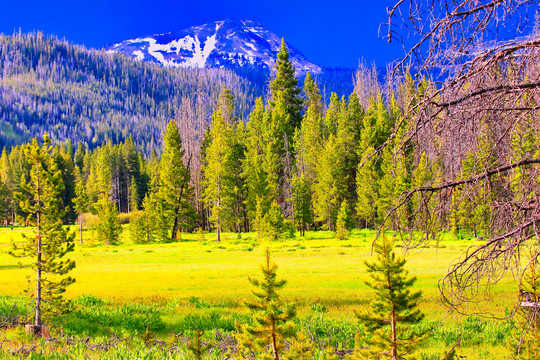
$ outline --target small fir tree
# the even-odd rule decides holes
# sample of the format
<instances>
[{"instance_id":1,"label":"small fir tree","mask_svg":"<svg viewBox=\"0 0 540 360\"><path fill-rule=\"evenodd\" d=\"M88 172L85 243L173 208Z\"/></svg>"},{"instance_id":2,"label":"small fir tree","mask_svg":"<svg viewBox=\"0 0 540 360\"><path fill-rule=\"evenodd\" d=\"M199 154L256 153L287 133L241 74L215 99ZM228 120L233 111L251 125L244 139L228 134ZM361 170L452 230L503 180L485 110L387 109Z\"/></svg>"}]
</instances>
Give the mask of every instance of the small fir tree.
<instances>
[{"instance_id":1,"label":"small fir tree","mask_svg":"<svg viewBox=\"0 0 540 360\"><path fill-rule=\"evenodd\" d=\"M187 347L189 351L193 354L193 358L196 360L200 360L204 358L204 354L212 348L210 343L205 344L201 341L204 335L204 332L200 330L196 330L194 335L196 336L192 340L187 343Z\"/></svg>"},{"instance_id":2,"label":"small fir tree","mask_svg":"<svg viewBox=\"0 0 540 360\"><path fill-rule=\"evenodd\" d=\"M277 293L286 283L284 279L277 280L277 264L271 263L270 252L267 247L266 252L266 260L261 269L263 276L261 280L255 278L249 277L249 280L256 289L253 293L257 299L252 302L245 302L246 306L254 313L254 326L246 326L245 330L254 340L251 348L256 351L266 346L270 347L272 359L279 360L284 344L284 340L291 335L293 325L291 321L296 315L296 310L295 306L284 304Z\"/></svg>"},{"instance_id":3,"label":"small fir tree","mask_svg":"<svg viewBox=\"0 0 540 360\"><path fill-rule=\"evenodd\" d=\"M352 354L348 355L345 359L352 360L366 360L365 349L361 344L361 337L359 332L357 329L355 336L355 345ZM379 359L378 356L377 359Z\"/></svg>"},{"instance_id":4,"label":"small fir tree","mask_svg":"<svg viewBox=\"0 0 540 360\"><path fill-rule=\"evenodd\" d=\"M324 351L323 356L324 356L323 359L326 360L341 360L341 357L336 353L336 349L329 344L331 343L328 343L328 344Z\"/></svg>"},{"instance_id":5,"label":"small fir tree","mask_svg":"<svg viewBox=\"0 0 540 360\"><path fill-rule=\"evenodd\" d=\"M65 291L67 286L76 280L67 275L75 266L75 262L64 258L66 254L73 251L75 234L70 232L62 226L62 219L65 215L67 210L62 208L62 199L60 195L64 188L61 172L51 157L52 145L46 132L43 138L43 145L39 145L37 139L33 139L32 144L24 147L24 154L31 168L30 173L30 183L22 182L21 187L25 194L17 192L16 196L20 203L20 209L29 214L27 220L36 224L36 232L34 237L23 236L27 243L20 245L13 244L12 256L31 259L30 267L36 272L35 280L29 280L29 286L25 292L35 299L35 314L33 323L35 334L39 333L43 324L43 318L53 314L60 314L69 311L70 303L61 296ZM31 289L32 284L35 288Z\"/></svg>"},{"instance_id":6,"label":"small fir tree","mask_svg":"<svg viewBox=\"0 0 540 360\"><path fill-rule=\"evenodd\" d=\"M122 231L122 227L119 220L119 215L116 203L107 198L103 197L95 204L96 212L101 220L94 226L98 240L105 243L108 245L117 245L119 241L119 237Z\"/></svg>"},{"instance_id":7,"label":"small fir tree","mask_svg":"<svg viewBox=\"0 0 540 360\"><path fill-rule=\"evenodd\" d=\"M348 239L349 235L349 208L347 200L344 200L341 205L340 209L337 216L336 227L336 237L340 240L344 240Z\"/></svg>"},{"instance_id":8,"label":"small fir tree","mask_svg":"<svg viewBox=\"0 0 540 360\"><path fill-rule=\"evenodd\" d=\"M414 292L410 291L416 280L416 277L407 277L408 273L404 268L406 261L396 256L393 250L393 241L389 240L384 234L375 242L374 249L378 258L375 263L364 262L370 275L372 282L365 283L376 292L376 298L371 304L371 312L356 314L360 320L373 335L368 341L369 348L365 352L365 356L374 359L387 358L393 360L410 358L411 354L426 335L426 332L415 332L410 326L419 323L425 315L417 308L421 295L420 291Z\"/></svg>"},{"instance_id":9,"label":"small fir tree","mask_svg":"<svg viewBox=\"0 0 540 360\"><path fill-rule=\"evenodd\" d=\"M292 229L291 223L284 216L280 206L274 200L267 214L264 215L262 222L262 231L263 235L268 236L269 240L276 241L286 236L290 237L294 236L294 229Z\"/></svg>"},{"instance_id":10,"label":"small fir tree","mask_svg":"<svg viewBox=\"0 0 540 360\"><path fill-rule=\"evenodd\" d=\"M135 243L143 243L147 242L146 237L144 218L144 211L137 211L131 213L129 225L129 232L131 240Z\"/></svg>"},{"instance_id":11,"label":"small fir tree","mask_svg":"<svg viewBox=\"0 0 540 360\"><path fill-rule=\"evenodd\" d=\"M303 328L297 333L295 338L291 340L290 346L283 359L290 360L312 360L314 357L314 353L313 349L314 345L305 328Z\"/></svg>"}]
</instances>

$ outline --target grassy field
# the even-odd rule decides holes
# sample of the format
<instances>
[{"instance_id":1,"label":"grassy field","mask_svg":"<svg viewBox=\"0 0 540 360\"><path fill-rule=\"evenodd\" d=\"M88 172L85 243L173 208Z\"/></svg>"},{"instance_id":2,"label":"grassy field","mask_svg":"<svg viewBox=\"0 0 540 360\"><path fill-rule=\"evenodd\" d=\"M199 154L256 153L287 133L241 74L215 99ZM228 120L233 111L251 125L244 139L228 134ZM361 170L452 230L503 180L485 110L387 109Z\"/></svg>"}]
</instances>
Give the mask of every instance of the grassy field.
<instances>
[{"instance_id":1,"label":"grassy field","mask_svg":"<svg viewBox=\"0 0 540 360\"><path fill-rule=\"evenodd\" d=\"M222 242L216 243L212 234L206 234L204 239L197 239L197 234L182 234L182 240L168 244L139 245L130 243L125 232L122 245L107 246L92 244L91 232L84 232L84 245L77 245L74 253L70 254L78 266L71 274L78 280L68 290L66 296L73 298L90 295L106 301L109 307L138 303L169 310L161 314L164 326L161 332L162 336L178 327L187 317L196 314L204 316L216 311L222 317L247 315L241 300L250 297L251 287L247 279L248 275L258 275L266 247L270 248L273 259L279 266L278 275L289 282L281 294L285 300L296 303L299 308L299 319L307 319L323 313L326 322L343 322L355 328L354 310L366 309L373 294L363 282L368 279L363 262L370 259L374 231L354 231L349 240L338 241L331 232L308 232L305 237L270 243L257 239L255 234L224 234ZM485 336L462 342L462 353L473 359L479 358L504 359L507 354L497 329L502 329L499 322L452 314L439 300L438 281L446 272L450 264L468 248L479 244L471 240L449 240L404 253L399 247L397 252L407 257L407 269L419 279L415 286L423 292L421 307L429 322L437 322L435 327L440 334L426 344L426 354L438 351L452 344L452 339L459 337L459 331L487 332ZM26 286L26 280L29 270L19 268L16 260L7 253L12 241L21 241L21 233L31 231L24 228L0 228L0 295L18 295ZM495 289L491 300L469 310L504 315L505 309L512 308L517 289L512 279L508 277Z\"/></svg>"}]
</instances>

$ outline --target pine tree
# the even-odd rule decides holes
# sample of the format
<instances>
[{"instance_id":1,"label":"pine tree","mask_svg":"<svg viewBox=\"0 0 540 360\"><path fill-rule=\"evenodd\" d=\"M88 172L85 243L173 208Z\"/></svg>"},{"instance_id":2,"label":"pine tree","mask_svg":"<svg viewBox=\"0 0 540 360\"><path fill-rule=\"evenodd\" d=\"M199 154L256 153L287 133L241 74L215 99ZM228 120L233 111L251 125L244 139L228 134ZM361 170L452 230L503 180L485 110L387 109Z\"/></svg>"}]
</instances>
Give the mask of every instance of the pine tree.
<instances>
[{"instance_id":1,"label":"pine tree","mask_svg":"<svg viewBox=\"0 0 540 360\"><path fill-rule=\"evenodd\" d=\"M373 282L366 282L367 285L375 291L376 298L371 303L371 312L356 314L360 320L372 334L372 338L368 341L369 349L364 352L374 359L387 358L394 360L408 358L418 345L425 338L426 332L416 332L410 326L420 322L424 316L417 307L421 296L421 292L411 292L411 289L416 281L416 277L409 277L404 267L406 260L396 257L393 248L393 242L384 235L374 243L374 249L377 254L377 261L372 263L364 262Z\"/></svg>"},{"instance_id":2,"label":"pine tree","mask_svg":"<svg viewBox=\"0 0 540 360\"><path fill-rule=\"evenodd\" d=\"M145 215L144 211L136 211L131 213L129 224L129 232L131 240L135 243L143 243L148 242L147 239L146 228Z\"/></svg>"},{"instance_id":3,"label":"pine tree","mask_svg":"<svg viewBox=\"0 0 540 360\"><path fill-rule=\"evenodd\" d=\"M111 183L111 176L110 163L108 155L110 148L101 148L97 155L95 188L97 193L97 200L94 204L94 210L99 218L99 222L94 227L98 240L110 245L116 245L119 241L119 237L122 231L121 225L119 221L117 204L111 199L113 195L113 187Z\"/></svg>"},{"instance_id":4,"label":"pine tree","mask_svg":"<svg viewBox=\"0 0 540 360\"><path fill-rule=\"evenodd\" d=\"M344 240L348 239L349 235L349 208L347 200L343 200L339 211L337 216L336 227L336 237L340 240Z\"/></svg>"},{"instance_id":5,"label":"pine tree","mask_svg":"<svg viewBox=\"0 0 540 360\"><path fill-rule=\"evenodd\" d=\"M89 200L84 182L82 178L82 174L80 170L81 169L77 169L76 178L75 198L73 199L74 209L78 215L79 221L79 226L80 244L84 243L83 242L83 231L84 213L88 211L89 205Z\"/></svg>"},{"instance_id":6,"label":"pine tree","mask_svg":"<svg viewBox=\"0 0 540 360\"><path fill-rule=\"evenodd\" d=\"M314 357L314 353L313 349L314 345L311 339L308 335L306 329L303 327L296 335L296 337L291 340L291 343L289 348L284 355L284 359L289 360L312 360Z\"/></svg>"},{"instance_id":7,"label":"pine tree","mask_svg":"<svg viewBox=\"0 0 540 360\"><path fill-rule=\"evenodd\" d=\"M337 354L336 353L336 349L329 344L331 343L328 343L328 344L324 351L324 355L323 359L326 360L341 360L341 357Z\"/></svg>"},{"instance_id":8,"label":"pine tree","mask_svg":"<svg viewBox=\"0 0 540 360\"><path fill-rule=\"evenodd\" d=\"M316 177L315 170L318 164L321 149L324 145L325 136L324 135L324 125L322 119L322 114L318 109L319 105L322 106L322 102L321 104L311 104L307 110L302 123L296 146L298 159L297 166L301 172L305 173L310 184L314 182Z\"/></svg>"},{"instance_id":9,"label":"pine tree","mask_svg":"<svg viewBox=\"0 0 540 360\"><path fill-rule=\"evenodd\" d=\"M102 197L95 205L95 208L100 220L95 226L96 235L99 241L103 242L107 245L117 245L120 239L119 238L122 231L122 227L120 223L118 209L115 203L106 197Z\"/></svg>"},{"instance_id":10,"label":"pine tree","mask_svg":"<svg viewBox=\"0 0 540 360\"><path fill-rule=\"evenodd\" d=\"M82 171L84 167L84 158L87 150L85 146L82 142L78 142L77 150L76 151L74 156L75 166L81 170Z\"/></svg>"},{"instance_id":11,"label":"pine tree","mask_svg":"<svg viewBox=\"0 0 540 360\"><path fill-rule=\"evenodd\" d=\"M257 348L270 345L272 360L279 360L285 339L290 336L293 328L291 321L296 315L296 307L284 304L277 293L286 283L284 279L277 280L277 265L272 263L270 259L270 252L267 247L266 252L266 260L261 269L264 277L260 280L249 276L249 280L256 289L252 293L257 297L256 301L244 303L253 312L254 318L254 325L246 327L246 332L250 334L258 344Z\"/></svg>"},{"instance_id":12,"label":"pine tree","mask_svg":"<svg viewBox=\"0 0 540 360\"><path fill-rule=\"evenodd\" d=\"M361 337L359 332L357 329L355 336L355 344L354 346L353 353L347 356L346 357L347 360L366 360L366 349L362 346L361 345ZM377 360L381 358L377 357L376 357Z\"/></svg>"},{"instance_id":13,"label":"pine tree","mask_svg":"<svg viewBox=\"0 0 540 360\"><path fill-rule=\"evenodd\" d=\"M434 238L441 233L442 227L441 225L442 221L437 212L438 202L438 197L430 197L426 198L424 194L418 194L413 200L411 205L414 213L411 214L415 222L413 228L423 229L426 240ZM439 172L440 167L437 163L431 164L425 152L423 152L413 173L412 184L413 188L419 188L423 186L432 186L440 179Z\"/></svg>"},{"instance_id":14,"label":"pine tree","mask_svg":"<svg viewBox=\"0 0 540 360\"><path fill-rule=\"evenodd\" d=\"M305 234L307 224L311 223L313 215L311 206L312 198L311 190L309 186L309 183L305 175L303 173L299 176L294 177L292 181L293 191L293 198L294 214L296 223L300 230L302 236L306 235Z\"/></svg>"},{"instance_id":15,"label":"pine tree","mask_svg":"<svg viewBox=\"0 0 540 360\"><path fill-rule=\"evenodd\" d=\"M337 174L336 183L338 197L341 202L345 198L351 207L355 205L357 196L356 185L356 179L359 160L356 149L358 145L360 129L358 129L359 123L358 119L354 119L352 114L349 111L349 105L343 96L340 103L340 110L338 118L336 135L335 137L336 159Z\"/></svg>"},{"instance_id":16,"label":"pine tree","mask_svg":"<svg viewBox=\"0 0 540 360\"><path fill-rule=\"evenodd\" d=\"M275 66L277 71L275 77L270 83L270 89L272 93L272 100L271 105L273 108L275 100L277 102L278 97L282 97L285 107L285 111L289 116L289 120L293 129L299 127L302 119L301 113L303 109L303 100L300 96L301 90L298 86L298 81L295 76L295 69L292 63L289 59L289 52L284 40L282 39L280 50L278 52Z\"/></svg>"},{"instance_id":17,"label":"pine tree","mask_svg":"<svg viewBox=\"0 0 540 360\"><path fill-rule=\"evenodd\" d=\"M231 97L230 90L224 88L220 96L220 102L222 106L218 107L212 116L212 120L209 137L210 142L206 150L205 165L203 169L204 179L204 202L210 206L211 218L216 224L216 238L219 242L223 224L230 226L235 221L234 216L234 211L237 187L234 180L233 174L235 162L233 129L231 126L230 120L225 118L223 112L228 111L231 113L230 107L234 108L234 103L230 104L229 101L234 101ZM223 108L228 109L224 111Z\"/></svg>"},{"instance_id":18,"label":"pine tree","mask_svg":"<svg viewBox=\"0 0 540 360\"><path fill-rule=\"evenodd\" d=\"M339 98L336 93L332 93L330 99L330 103L326 112L324 120L325 128L325 133L327 138L331 135L335 137L337 135L337 131L340 114L340 110L341 106Z\"/></svg>"},{"instance_id":19,"label":"pine tree","mask_svg":"<svg viewBox=\"0 0 540 360\"><path fill-rule=\"evenodd\" d=\"M204 332L200 330L196 330L195 332L195 336L192 340L187 343L187 347L193 355L194 359L196 360L200 360L204 358L204 354L210 350L211 348L211 344L203 344L202 341L202 337L204 336Z\"/></svg>"},{"instance_id":20,"label":"pine tree","mask_svg":"<svg viewBox=\"0 0 540 360\"><path fill-rule=\"evenodd\" d=\"M322 97L320 93L320 90L317 84L313 78L310 72L308 71L305 78L304 83L303 92L305 96L305 108L313 107L317 114L322 115L323 111Z\"/></svg>"},{"instance_id":21,"label":"pine tree","mask_svg":"<svg viewBox=\"0 0 540 360\"><path fill-rule=\"evenodd\" d=\"M190 201L192 197L193 189L190 183L190 173L183 161L185 151L182 148L182 141L177 127L175 122L172 119L167 126L164 136L164 149L160 164L160 175L159 198L163 200L172 225L171 234L172 239L176 238L181 226L190 227L194 227L195 225L191 218L195 211Z\"/></svg>"},{"instance_id":22,"label":"pine tree","mask_svg":"<svg viewBox=\"0 0 540 360\"><path fill-rule=\"evenodd\" d=\"M335 225L336 219L340 204L340 200L338 195L337 182L337 178L342 175L339 172L339 166L336 166L337 156L335 140L334 136L330 135L324 147L320 152L318 164L315 170L316 177L313 186L313 202L314 212L316 216L316 220L324 223L329 231L333 231Z\"/></svg>"},{"instance_id":23,"label":"pine tree","mask_svg":"<svg viewBox=\"0 0 540 360\"><path fill-rule=\"evenodd\" d=\"M379 200L381 179L383 176L381 169L381 158L376 154L377 150L385 141L389 137L390 125L389 116L381 95L379 93L379 98L371 100L371 104L366 115L363 119L361 136L358 150L359 164L356 181L358 199L356 207L357 216L365 221L366 228L377 224L379 211L377 206L380 202Z\"/></svg>"},{"instance_id":24,"label":"pine tree","mask_svg":"<svg viewBox=\"0 0 540 360\"><path fill-rule=\"evenodd\" d=\"M246 206L249 218L253 224L256 231L260 232L260 221L262 218L259 214L267 211L270 204L268 190L268 175L265 163L265 157L264 153L266 145L265 138L265 118L266 116L264 106L261 98L257 98L255 107L250 116L249 122L247 124L246 151L246 155L243 164L243 173L242 175L245 180L247 191Z\"/></svg>"},{"instance_id":25,"label":"pine tree","mask_svg":"<svg viewBox=\"0 0 540 360\"><path fill-rule=\"evenodd\" d=\"M278 205L276 201L273 201L267 213L263 216L261 228L262 227L261 233L265 236L268 236L270 240L275 241L279 240L286 236L290 237L294 236L293 232L291 229L290 222L284 216L280 206Z\"/></svg>"},{"instance_id":26,"label":"pine tree","mask_svg":"<svg viewBox=\"0 0 540 360\"><path fill-rule=\"evenodd\" d=\"M15 257L32 258L30 266L36 273L35 281L29 279L29 287L25 292L35 298L34 332L39 333L44 319L52 314L63 313L69 311L69 302L62 297L66 287L73 283L74 279L67 275L75 266L75 262L63 257L74 249L74 240L75 234L70 232L62 226L62 219L67 211L62 208L62 199L60 195L64 189L62 175L51 155L52 150L50 137L45 133L41 147L37 139L33 139L32 144L25 147L24 152L26 159L31 166L29 183L24 182L20 185L24 193L16 193L21 209L29 214L28 219L36 224L36 232L35 237L24 236L26 244L19 246L14 244L12 253ZM31 284L35 285L35 293L30 288Z\"/></svg>"},{"instance_id":27,"label":"pine tree","mask_svg":"<svg viewBox=\"0 0 540 360\"><path fill-rule=\"evenodd\" d=\"M129 210L130 212L134 212L138 210L139 208L139 192L137 184L137 182L134 176L132 176L130 181L130 185L128 189L129 201Z\"/></svg>"}]
</instances>

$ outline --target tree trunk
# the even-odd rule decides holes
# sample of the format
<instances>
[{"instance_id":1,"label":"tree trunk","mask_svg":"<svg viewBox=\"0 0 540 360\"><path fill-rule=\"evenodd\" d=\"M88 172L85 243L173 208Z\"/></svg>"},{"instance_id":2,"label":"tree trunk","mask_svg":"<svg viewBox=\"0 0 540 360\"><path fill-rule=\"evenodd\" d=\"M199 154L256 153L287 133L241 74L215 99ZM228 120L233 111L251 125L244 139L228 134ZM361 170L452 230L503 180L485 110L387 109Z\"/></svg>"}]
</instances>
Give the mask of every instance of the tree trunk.
<instances>
[{"instance_id":1,"label":"tree trunk","mask_svg":"<svg viewBox=\"0 0 540 360\"><path fill-rule=\"evenodd\" d=\"M271 331L271 340L272 342L271 347L272 345L273 360L279 360L279 356L278 355L276 337L275 326L274 322L272 322Z\"/></svg>"},{"instance_id":2,"label":"tree trunk","mask_svg":"<svg viewBox=\"0 0 540 360\"><path fill-rule=\"evenodd\" d=\"M174 223L171 235L171 238L174 239L177 237L178 227L178 217L179 209L180 205L179 205L182 200L183 192L185 187L188 186L187 181L191 160L192 153L190 155L187 166L186 165L186 170L181 188L180 189L178 200L177 199L178 204L175 208L175 214Z\"/></svg>"},{"instance_id":3,"label":"tree trunk","mask_svg":"<svg viewBox=\"0 0 540 360\"><path fill-rule=\"evenodd\" d=\"M176 239L178 230L178 218L179 206L176 206L174 212L174 223L172 231L171 236L172 239Z\"/></svg>"},{"instance_id":4,"label":"tree trunk","mask_svg":"<svg viewBox=\"0 0 540 360\"><path fill-rule=\"evenodd\" d=\"M36 165L37 169L37 207L36 211L37 219L37 233L36 237L37 243L37 259L36 282L36 296L35 319L34 324L36 327L42 325L41 312L42 288L41 289L42 265L41 261L42 259L42 242L40 232L41 228L40 224L41 218L41 191L39 175L39 165Z\"/></svg>"},{"instance_id":5,"label":"tree trunk","mask_svg":"<svg viewBox=\"0 0 540 360\"><path fill-rule=\"evenodd\" d=\"M217 239L216 237L217 242L220 242L221 240L221 224L219 218L217 218L216 223L216 233Z\"/></svg>"},{"instance_id":6,"label":"tree trunk","mask_svg":"<svg viewBox=\"0 0 540 360\"><path fill-rule=\"evenodd\" d=\"M80 244L83 244L83 214L81 213L79 213L80 232Z\"/></svg>"}]
</instances>

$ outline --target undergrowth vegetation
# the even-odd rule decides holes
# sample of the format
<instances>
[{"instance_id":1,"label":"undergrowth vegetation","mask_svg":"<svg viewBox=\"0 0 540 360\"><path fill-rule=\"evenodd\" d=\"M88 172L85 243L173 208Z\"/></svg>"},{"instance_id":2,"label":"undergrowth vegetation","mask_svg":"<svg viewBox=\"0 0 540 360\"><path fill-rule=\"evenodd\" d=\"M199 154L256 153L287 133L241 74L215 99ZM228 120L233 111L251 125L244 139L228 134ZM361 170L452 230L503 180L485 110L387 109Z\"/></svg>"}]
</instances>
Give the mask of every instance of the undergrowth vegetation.
<instances>
[{"instance_id":1,"label":"undergrowth vegetation","mask_svg":"<svg viewBox=\"0 0 540 360\"><path fill-rule=\"evenodd\" d=\"M205 359L223 359L237 345L234 336L240 325L252 325L252 316L243 304L251 295L251 287L246 276L257 273L265 247L270 247L281 276L289 281L282 291L283 300L297 304L298 315L293 321L295 332L305 330L313 345L315 359L325 359L324 351L330 345L338 356L348 354L355 347L355 335L365 338L371 336L356 319L353 310L367 310L373 295L363 282L369 278L362 265L363 259L369 259L374 232L353 230L348 240L336 240L331 232L307 232L305 237L273 242L260 241L254 233L238 235L224 232L221 243L203 240L196 234L182 234L182 241L166 244L133 244L124 239L117 247L91 244L77 245L72 257L77 263L75 275L77 281L66 293L72 300L72 310L67 316L50 318L52 340L26 339L24 329L16 324L26 324L26 317L32 313L32 300L19 295L29 270L18 268L16 261L7 255L10 241L18 238L25 228L0 228L0 281L2 285L0 299L0 323L9 318L14 327L0 329L1 358L58 359L192 359L186 343L194 339L196 330L205 332L201 343L210 344ZM418 287L424 293L420 305L427 318L417 325L421 330L430 329L431 335L418 352L421 360L441 359L448 349L459 343L459 354L469 359L506 359L511 354L507 345L515 332L512 320L501 320L448 313L438 298L437 281L448 268L449 260L468 247L478 243L467 239L457 240L450 236L442 241L406 253L409 270L418 277ZM480 311L509 315L513 306L512 299L516 291L510 278L496 291L492 301L480 305ZM84 231L85 239L92 233Z\"/></svg>"}]
</instances>

